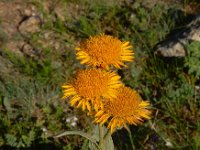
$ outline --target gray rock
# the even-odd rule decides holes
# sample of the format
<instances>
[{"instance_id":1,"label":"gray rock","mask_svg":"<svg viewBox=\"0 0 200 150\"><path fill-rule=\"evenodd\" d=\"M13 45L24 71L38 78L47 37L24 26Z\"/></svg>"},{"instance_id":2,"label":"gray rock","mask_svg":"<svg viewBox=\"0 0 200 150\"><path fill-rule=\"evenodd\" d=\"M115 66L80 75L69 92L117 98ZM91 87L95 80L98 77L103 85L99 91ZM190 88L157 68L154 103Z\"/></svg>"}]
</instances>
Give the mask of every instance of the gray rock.
<instances>
[{"instance_id":1,"label":"gray rock","mask_svg":"<svg viewBox=\"0 0 200 150\"><path fill-rule=\"evenodd\" d=\"M187 25L185 30L177 34L171 38L165 41L161 42L155 49L155 54L165 57L182 57L186 56L187 52L186 47L187 43L191 41L200 41L200 13L191 23Z\"/></svg>"}]
</instances>

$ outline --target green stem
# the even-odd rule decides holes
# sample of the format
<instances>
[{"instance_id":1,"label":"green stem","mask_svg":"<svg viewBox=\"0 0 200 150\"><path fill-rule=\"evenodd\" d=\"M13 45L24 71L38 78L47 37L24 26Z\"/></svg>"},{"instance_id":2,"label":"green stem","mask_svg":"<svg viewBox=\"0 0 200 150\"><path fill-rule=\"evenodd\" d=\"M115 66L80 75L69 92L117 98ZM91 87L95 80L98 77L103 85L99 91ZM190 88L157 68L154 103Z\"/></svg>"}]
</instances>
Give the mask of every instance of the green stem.
<instances>
[{"instance_id":1,"label":"green stem","mask_svg":"<svg viewBox=\"0 0 200 150\"><path fill-rule=\"evenodd\" d=\"M104 130L102 126L100 124L99 127L99 144L100 150L104 150Z\"/></svg>"},{"instance_id":2,"label":"green stem","mask_svg":"<svg viewBox=\"0 0 200 150\"><path fill-rule=\"evenodd\" d=\"M106 133L103 138L106 142L107 139L110 135L110 131L108 129Z\"/></svg>"},{"instance_id":3,"label":"green stem","mask_svg":"<svg viewBox=\"0 0 200 150\"><path fill-rule=\"evenodd\" d=\"M89 140L93 143L94 143L95 146L100 150L101 150L101 149L97 143L95 139L92 138L92 135L89 134L81 131L66 131L58 135L54 136L54 138L57 138L68 135L79 135L83 137L84 137Z\"/></svg>"},{"instance_id":4,"label":"green stem","mask_svg":"<svg viewBox=\"0 0 200 150\"><path fill-rule=\"evenodd\" d=\"M127 129L129 136L131 142L132 148L134 150L136 149L134 144L132 135L129 127L125 128Z\"/></svg>"}]
</instances>

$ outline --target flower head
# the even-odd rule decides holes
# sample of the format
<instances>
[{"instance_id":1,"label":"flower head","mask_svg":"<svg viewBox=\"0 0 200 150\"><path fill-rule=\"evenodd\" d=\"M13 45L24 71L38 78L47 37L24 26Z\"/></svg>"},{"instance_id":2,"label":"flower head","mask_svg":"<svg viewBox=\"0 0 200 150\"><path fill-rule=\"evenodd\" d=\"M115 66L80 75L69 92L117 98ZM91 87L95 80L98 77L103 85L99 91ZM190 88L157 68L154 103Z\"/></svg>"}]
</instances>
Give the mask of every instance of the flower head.
<instances>
[{"instance_id":1,"label":"flower head","mask_svg":"<svg viewBox=\"0 0 200 150\"><path fill-rule=\"evenodd\" d=\"M81 64L86 64L90 66L95 66L103 68L107 68L112 65L117 68L120 68L121 66L125 66L124 61L128 61L129 62L133 60L133 52L131 49L132 47L129 42L122 42L118 39L108 35L100 34L100 35L92 37L85 41L80 44L80 47L76 48L77 52L76 54L78 59L81 61Z\"/></svg>"},{"instance_id":2,"label":"flower head","mask_svg":"<svg viewBox=\"0 0 200 150\"><path fill-rule=\"evenodd\" d=\"M64 90L64 96L62 97L66 98L70 96L72 96L70 103L72 106L81 107L84 111L86 108L89 112L92 110L92 106L94 106L94 109L97 110L102 106L102 98L107 98L111 99L116 97L117 89L122 85L120 81L119 82L120 76L113 72L108 72L98 69L88 69L86 70L81 70L77 72L75 80L70 84L66 84L62 86Z\"/></svg>"},{"instance_id":3,"label":"flower head","mask_svg":"<svg viewBox=\"0 0 200 150\"><path fill-rule=\"evenodd\" d=\"M103 124L107 121L109 120L108 128L110 128L112 134L117 128L125 127L128 125L126 124L131 124L136 125L142 123L143 119L150 119L150 115L151 113L150 111L146 109L149 105L149 102L147 102L143 101L137 92L129 88L125 87L121 87L119 90L117 97L111 101L109 100L104 102L104 107L96 113L95 118L95 122L98 123Z\"/></svg>"}]
</instances>

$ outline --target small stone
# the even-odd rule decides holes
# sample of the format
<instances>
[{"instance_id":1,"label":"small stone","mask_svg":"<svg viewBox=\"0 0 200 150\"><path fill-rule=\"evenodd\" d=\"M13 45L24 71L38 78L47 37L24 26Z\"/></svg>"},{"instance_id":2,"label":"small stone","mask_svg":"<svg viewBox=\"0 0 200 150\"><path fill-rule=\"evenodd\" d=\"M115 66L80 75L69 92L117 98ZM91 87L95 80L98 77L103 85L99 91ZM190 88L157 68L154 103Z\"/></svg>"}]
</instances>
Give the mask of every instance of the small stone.
<instances>
[{"instance_id":1,"label":"small stone","mask_svg":"<svg viewBox=\"0 0 200 150\"><path fill-rule=\"evenodd\" d=\"M25 9L24 11L24 15L27 16L31 16L32 15L32 11L29 9Z\"/></svg>"},{"instance_id":2,"label":"small stone","mask_svg":"<svg viewBox=\"0 0 200 150\"><path fill-rule=\"evenodd\" d=\"M41 22L41 18L38 16L32 16L30 17L21 23L19 27L19 31L23 34L31 33L35 33L40 31Z\"/></svg>"},{"instance_id":3,"label":"small stone","mask_svg":"<svg viewBox=\"0 0 200 150\"><path fill-rule=\"evenodd\" d=\"M31 51L32 53L33 47L32 46L28 44L24 44L22 47L23 54L24 53L28 55L30 55Z\"/></svg>"},{"instance_id":4,"label":"small stone","mask_svg":"<svg viewBox=\"0 0 200 150\"><path fill-rule=\"evenodd\" d=\"M28 43L24 43L21 48L21 52L24 52L22 53L33 58L38 59L39 55L40 55L40 51L29 44Z\"/></svg>"}]
</instances>

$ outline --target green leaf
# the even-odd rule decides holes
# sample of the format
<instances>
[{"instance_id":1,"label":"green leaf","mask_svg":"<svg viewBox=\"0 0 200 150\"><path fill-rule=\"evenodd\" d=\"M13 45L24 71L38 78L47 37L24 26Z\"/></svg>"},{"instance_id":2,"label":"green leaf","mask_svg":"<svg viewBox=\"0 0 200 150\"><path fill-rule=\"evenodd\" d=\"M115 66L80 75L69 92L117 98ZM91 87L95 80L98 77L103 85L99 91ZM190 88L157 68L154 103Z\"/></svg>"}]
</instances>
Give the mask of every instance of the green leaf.
<instances>
[{"instance_id":1,"label":"green leaf","mask_svg":"<svg viewBox=\"0 0 200 150\"><path fill-rule=\"evenodd\" d=\"M105 140L105 150L114 150L114 144L110 133L108 133L108 134L104 140Z\"/></svg>"},{"instance_id":2,"label":"green leaf","mask_svg":"<svg viewBox=\"0 0 200 150\"><path fill-rule=\"evenodd\" d=\"M114 150L114 145L110 132L109 134L109 130L104 126L102 126L103 130L104 144L103 150ZM100 138L99 131L99 127L100 126L96 125L93 130L93 133L92 137L98 141L99 141L99 136ZM92 150L97 150L95 149L94 149L93 144L89 142L89 148Z\"/></svg>"},{"instance_id":3,"label":"green leaf","mask_svg":"<svg viewBox=\"0 0 200 150\"><path fill-rule=\"evenodd\" d=\"M193 42L187 45L186 46L186 47L188 51L188 55L185 59L185 67L188 67L189 71L189 74L195 74L196 77L199 77L200 75L200 52L199 54L200 48L200 42L196 41L193 41Z\"/></svg>"},{"instance_id":4,"label":"green leaf","mask_svg":"<svg viewBox=\"0 0 200 150\"><path fill-rule=\"evenodd\" d=\"M17 139L14 135L10 134L6 134L5 137L7 144L13 147L17 147L18 143L17 144Z\"/></svg>"},{"instance_id":5,"label":"green leaf","mask_svg":"<svg viewBox=\"0 0 200 150\"><path fill-rule=\"evenodd\" d=\"M66 131L62 133L55 136L53 137L56 138L57 138L68 135L79 135L86 138L87 139L94 144L94 146L98 149L100 149L96 141L92 136L92 135L89 134L81 131Z\"/></svg>"}]
</instances>

